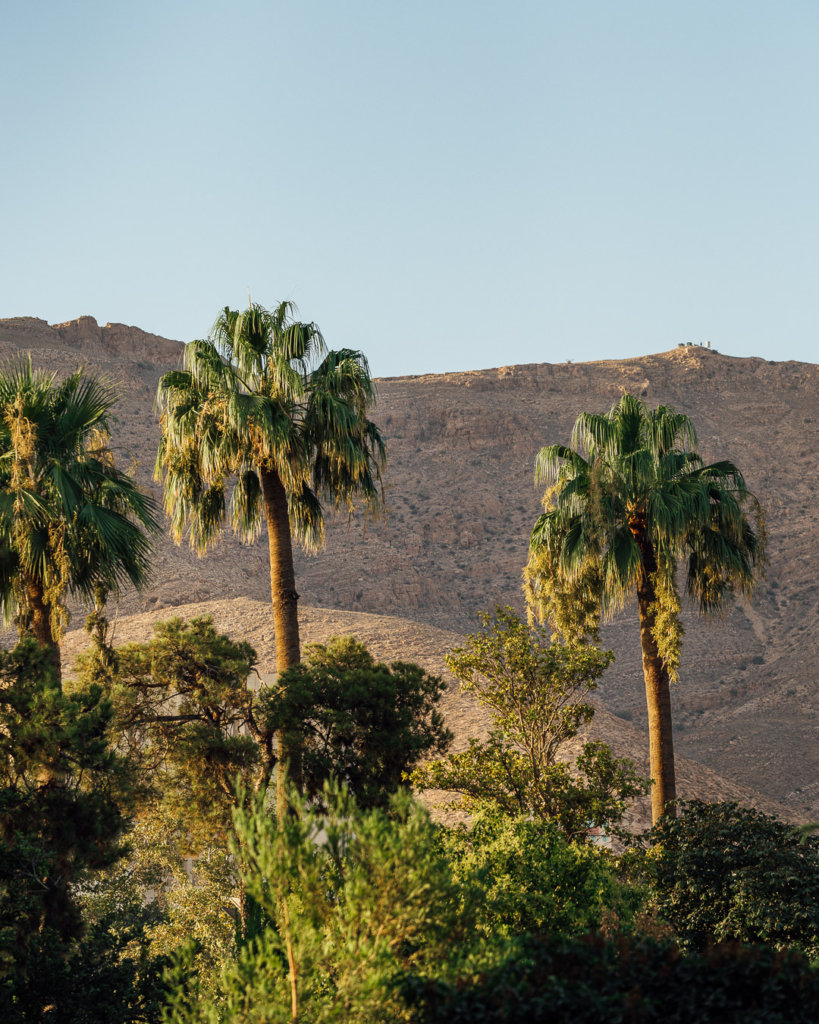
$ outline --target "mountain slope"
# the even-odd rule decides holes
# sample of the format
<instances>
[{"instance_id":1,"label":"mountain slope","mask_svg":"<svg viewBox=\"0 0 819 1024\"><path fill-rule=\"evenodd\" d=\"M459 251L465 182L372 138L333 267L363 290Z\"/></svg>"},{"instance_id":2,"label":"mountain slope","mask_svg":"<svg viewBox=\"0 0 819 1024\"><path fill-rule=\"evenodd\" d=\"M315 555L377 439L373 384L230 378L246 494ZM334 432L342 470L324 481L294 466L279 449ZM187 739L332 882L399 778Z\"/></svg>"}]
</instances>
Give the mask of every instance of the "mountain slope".
<instances>
[{"instance_id":1,"label":"mountain slope","mask_svg":"<svg viewBox=\"0 0 819 1024\"><path fill-rule=\"evenodd\" d=\"M380 379L376 419L386 434L390 454L386 480L387 520L379 524L335 520L330 526L326 551L316 558L297 557L297 580L304 604L399 616L458 632L475 629L477 612L502 602L521 608L520 575L541 496L532 483L534 456L543 444L567 441L575 418L582 410L605 411L628 389L652 405L664 402L693 417L705 459L728 457L739 465L766 508L770 541L768 573L754 606L737 605L719 622L707 623L687 614L680 682L673 694L677 751L800 811L819 817L819 744L817 740L817 663L819 659L819 513L817 509L817 453L819 449L819 366L733 358L703 348L682 348L635 360L527 365L466 373ZM55 327L29 317L0 321L0 357L30 349L38 365L66 370L82 360L121 379L123 391L115 440L137 458L142 481L148 484L159 436L152 405L159 374L179 362L181 345L122 325L99 327L91 317ZM244 548L229 537L204 561L164 539L157 548L155 585L146 595L125 595L123 614L233 595L267 599L266 546ZM605 629L604 640L618 656L599 691L603 706L643 731L645 716L636 611L630 609Z\"/></svg>"}]
</instances>

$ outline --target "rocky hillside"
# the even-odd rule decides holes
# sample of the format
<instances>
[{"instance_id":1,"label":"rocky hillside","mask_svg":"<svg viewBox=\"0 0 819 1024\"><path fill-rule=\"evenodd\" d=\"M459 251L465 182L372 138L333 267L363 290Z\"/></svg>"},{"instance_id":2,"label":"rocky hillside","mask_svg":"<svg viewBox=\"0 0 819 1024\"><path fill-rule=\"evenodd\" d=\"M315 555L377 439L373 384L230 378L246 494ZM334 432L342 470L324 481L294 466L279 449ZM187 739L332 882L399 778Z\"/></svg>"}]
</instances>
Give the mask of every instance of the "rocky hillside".
<instances>
[{"instance_id":1,"label":"rocky hillside","mask_svg":"<svg viewBox=\"0 0 819 1024\"><path fill-rule=\"evenodd\" d=\"M476 627L476 612L502 602L521 607L520 576L540 496L532 481L534 455L543 444L566 441L580 410L606 411L626 389L654 404L665 402L693 417L705 459L727 457L739 464L767 511L770 563L755 604L733 608L722 621L708 623L688 616L680 682L674 693L677 752L797 810L819 817L819 744L817 740L817 661L819 642L817 455L819 448L819 366L732 358L707 349L688 347L635 360L526 365L464 373L381 379L376 417L388 438L390 459L386 480L387 519L380 523L335 521L324 554L298 558L298 583L305 605L402 617L460 633ZM115 435L119 446L136 459L143 482L149 482L158 436L152 405L159 374L179 363L181 345L122 325L99 325L87 316L55 327L30 317L0 321L0 358L30 350L37 365L66 370L83 361L118 378L123 394ZM266 546L243 548L229 537L204 561L164 540L158 547L155 586L143 595L126 595L120 610L125 614L232 596L266 599ZM599 689L601 701L614 717L642 731L645 717L635 612L629 610L607 628L605 638L618 657Z\"/></svg>"}]
</instances>

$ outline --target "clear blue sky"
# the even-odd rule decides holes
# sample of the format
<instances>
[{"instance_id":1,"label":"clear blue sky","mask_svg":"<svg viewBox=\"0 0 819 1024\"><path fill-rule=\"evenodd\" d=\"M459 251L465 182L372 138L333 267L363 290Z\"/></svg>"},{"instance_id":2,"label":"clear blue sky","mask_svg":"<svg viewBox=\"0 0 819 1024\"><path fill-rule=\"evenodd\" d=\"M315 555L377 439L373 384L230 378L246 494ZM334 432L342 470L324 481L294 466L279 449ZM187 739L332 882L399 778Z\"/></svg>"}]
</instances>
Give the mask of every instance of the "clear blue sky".
<instances>
[{"instance_id":1,"label":"clear blue sky","mask_svg":"<svg viewBox=\"0 0 819 1024\"><path fill-rule=\"evenodd\" d=\"M74 0L0 0L3 52L0 68L0 317L35 315L56 323L85 313L186 341L206 334L220 306L293 299L303 318L318 321L331 347L362 347L378 375L448 371L515 363L626 357L707 340L727 354L819 360L819 7L814 0L527 2L348 0L160 0Z\"/></svg>"}]
</instances>

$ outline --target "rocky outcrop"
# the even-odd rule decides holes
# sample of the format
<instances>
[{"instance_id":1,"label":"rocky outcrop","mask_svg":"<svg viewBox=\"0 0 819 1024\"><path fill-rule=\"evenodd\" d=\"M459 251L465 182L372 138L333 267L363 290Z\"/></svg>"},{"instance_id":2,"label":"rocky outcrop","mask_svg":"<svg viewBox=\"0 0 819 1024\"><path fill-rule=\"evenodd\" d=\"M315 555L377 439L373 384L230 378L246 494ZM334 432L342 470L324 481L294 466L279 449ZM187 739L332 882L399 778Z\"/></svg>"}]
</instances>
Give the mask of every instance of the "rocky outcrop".
<instances>
[{"instance_id":1,"label":"rocky outcrop","mask_svg":"<svg viewBox=\"0 0 819 1024\"><path fill-rule=\"evenodd\" d=\"M180 359L182 350L181 344L124 324L109 323L101 327L93 316L82 316L74 320L52 325L38 318L24 317L0 320L0 352L11 356L17 351L51 349L89 360L93 356L112 356L125 362L172 365Z\"/></svg>"}]
</instances>

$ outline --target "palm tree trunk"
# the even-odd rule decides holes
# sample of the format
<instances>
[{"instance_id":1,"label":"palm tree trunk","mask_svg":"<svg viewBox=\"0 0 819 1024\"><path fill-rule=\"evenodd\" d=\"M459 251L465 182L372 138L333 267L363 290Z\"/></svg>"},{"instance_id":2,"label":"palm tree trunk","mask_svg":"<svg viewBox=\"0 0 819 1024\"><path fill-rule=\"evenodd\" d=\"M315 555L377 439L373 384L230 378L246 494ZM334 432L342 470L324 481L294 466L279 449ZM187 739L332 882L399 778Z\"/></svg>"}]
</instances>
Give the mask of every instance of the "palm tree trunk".
<instances>
[{"instance_id":1,"label":"palm tree trunk","mask_svg":"<svg viewBox=\"0 0 819 1024\"><path fill-rule=\"evenodd\" d=\"M297 605L299 596L296 590L291 536L286 492L277 473L261 467L260 476L268 532L271 594L273 610L277 674L300 663L300 643ZM277 775L277 808L280 821L287 815L287 768L297 786L300 782L296 751L289 748L284 733L280 732L278 737L279 755L279 767Z\"/></svg>"},{"instance_id":2,"label":"palm tree trunk","mask_svg":"<svg viewBox=\"0 0 819 1024\"><path fill-rule=\"evenodd\" d=\"M300 643L297 605L299 596L296 590L290 527L286 492L277 473L261 467L259 472L267 526L269 549L271 600L273 608L277 674L300 663ZM280 731L278 738L279 758L277 777L277 814L279 822L283 822L289 811L287 792L288 770L298 786L300 773L294 751L288 748L284 732ZM291 1002L291 1020L297 1021L299 1012L297 963L290 925L288 896L281 897L279 910L283 917Z\"/></svg>"},{"instance_id":3,"label":"palm tree trunk","mask_svg":"<svg viewBox=\"0 0 819 1024\"><path fill-rule=\"evenodd\" d=\"M654 825L665 814L675 814L673 803L676 799L676 787L669 673L660 655L653 633L656 615L656 593L653 577L657 570L656 559L651 541L641 526L632 526L632 532L641 550L643 564L637 589L641 644L649 729L652 818Z\"/></svg>"},{"instance_id":4,"label":"palm tree trunk","mask_svg":"<svg viewBox=\"0 0 819 1024\"><path fill-rule=\"evenodd\" d=\"M34 637L39 644L47 648L57 684L61 687L62 678L61 673L61 662L59 645L53 638L51 623L51 608L45 601L41 585L35 580L27 577L26 586L29 606L31 613L31 630Z\"/></svg>"},{"instance_id":5,"label":"palm tree trunk","mask_svg":"<svg viewBox=\"0 0 819 1024\"><path fill-rule=\"evenodd\" d=\"M297 604L299 596L296 592L291 533L288 512L287 494L276 471L261 468L260 473L268 536L269 549L271 597L273 608L277 669L280 673L300 662L300 645Z\"/></svg>"}]
</instances>

